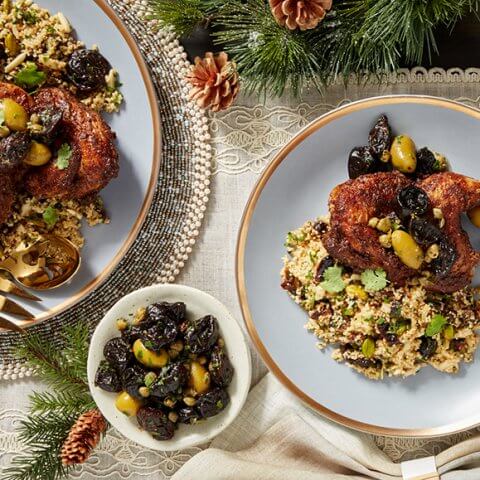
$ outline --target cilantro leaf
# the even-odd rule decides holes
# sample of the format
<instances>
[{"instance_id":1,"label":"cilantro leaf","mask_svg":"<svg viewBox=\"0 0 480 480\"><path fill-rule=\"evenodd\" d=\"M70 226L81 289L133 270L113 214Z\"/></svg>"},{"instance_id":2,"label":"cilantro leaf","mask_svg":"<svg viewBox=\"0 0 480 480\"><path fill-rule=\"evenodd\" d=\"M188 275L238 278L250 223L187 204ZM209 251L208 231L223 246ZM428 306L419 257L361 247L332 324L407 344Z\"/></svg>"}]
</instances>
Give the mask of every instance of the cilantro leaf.
<instances>
[{"instance_id":1,"label":"cilantro leaf","mask_svg":"<svg viewBox=\"0 0 480 480\"><path fill-rule=\"evenodd\" d=\"M343 270L341 266L333 266L328 268L324 271L323 276L324 280L320 284L321 287L328 292L333 293L337 293L342 291L345 287L345 283L342 278L342 270Z\"/></svg>"},{"instance_id":2,"label":"cilantro leaf","mask_svg":"<svg viewBox=\"0 0 480 480\"><path fill-rule=\"evenodd\" d=\"M431 337L441 332L447 322L446 318L439 314L435 314L427 327L425 333L426 336Z\"/></svg>"},{"instance_id":3,"label":"cilantro leaf","mask_svg":"<svg viewBox=\"0 0 480 480\"><path fill-rule=\"evenodd\" d=\"M46 79L46 74L42 71L38 70L36 63L29 62L24 68L15 75L14 79L16 84L24 88L31 89L37 87L43 83Z\"/></svg>"},{"instance_id":4,"label":"cilantro leaf","mask_svg":"<svg viewBox=\"0 0 480 480\"><path fill-rule=\"evenodd\" d=\"M57 222L59 218L57 210L53 207L49 206L44 211L42 216L44 221L47 225L51 229Z\"/></svg>"},{"instance_id":5,"label":"cilantro leaf","mask_svg":"<svg viewBox=\"0 0 480 480\"><path fill-rule=\"evenodd\" d=\"M65 169L69 166L69 162L72 156L72 150L69 144L65 143L63 144L62 144L59 150L58 149L56 164L55 162L56 167L60 170L64 170Z\"/></svg>"},{"instance_id":6,"label":"cilantro leaf","mask_svg":"<svg viewBox=\"0 0 480 480\"><path fill-rule=\"evenodd\" d=\"M362 272L361 276L361 280L367 291L379 291L386 287L388 281L386 278L386 273L382 268L374 270L368 269Z\"/></svg>"}]
</instances>

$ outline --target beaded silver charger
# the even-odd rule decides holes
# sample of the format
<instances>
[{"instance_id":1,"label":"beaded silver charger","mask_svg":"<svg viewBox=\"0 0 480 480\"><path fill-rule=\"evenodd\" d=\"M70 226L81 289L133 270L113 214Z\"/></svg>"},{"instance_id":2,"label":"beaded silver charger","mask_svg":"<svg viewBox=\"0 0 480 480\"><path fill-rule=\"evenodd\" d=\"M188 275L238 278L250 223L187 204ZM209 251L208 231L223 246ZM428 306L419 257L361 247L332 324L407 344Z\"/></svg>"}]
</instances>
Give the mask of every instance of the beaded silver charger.
<instances>
[{"instance_id":1,"label":"beaded silver charger","mask_svg":"<svg viewBox=\"0 0 480 480\"><path fill-rule=\"evenodd\" d=\"M135 289L155 283L173 282L188 258L199 232L208 200L211 169L211 148L209 142L208 121L202 110L186 99L189 89L183 78L189 66L185 52L173 34L156 28L155 22L145 20L146 4L140 0L118 2L114 0L109 0L112 7L133 35L149 66L157 93L162 123L163 149L159 177L151 208L136 241L106 282L73 308L51 319L32 327L32 331L60 346L59 330L63 326L85 320L93 328L112 305L122 296ZM0 336L0 379L14 379L28 376L33 373L14 358L12 354L20 338L18 334L2 332Z\"/></svg>"}]
</instances>

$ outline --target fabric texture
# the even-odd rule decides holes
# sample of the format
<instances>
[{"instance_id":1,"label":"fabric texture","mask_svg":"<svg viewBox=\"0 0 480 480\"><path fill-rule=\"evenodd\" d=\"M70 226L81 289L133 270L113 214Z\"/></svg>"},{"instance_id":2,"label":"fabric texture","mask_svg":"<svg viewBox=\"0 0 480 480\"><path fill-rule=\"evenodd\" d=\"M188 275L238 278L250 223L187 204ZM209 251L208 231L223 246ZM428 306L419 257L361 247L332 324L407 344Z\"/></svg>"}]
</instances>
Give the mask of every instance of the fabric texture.
<instances>
[{"instance_id":1,"label":"fabric texture","mask_svg":"<svg viewBox=\"0 0 480 480\"><path fill-rule=\"evenodd\" d=\"M211 447L195 456L174 475L172 480L189 480L195 477L195 472L202 472L202 480L249 480L253 479L272 480L362 480L370 479L383 480L402 480L401 465L394 462L376 445L371 436L336 425L300 405L269 373L251 392L244 408L235 422L224 432L212 442ZM444 480L480 479L480 435L441 452L435 459L438 470Z\"/></svg>"}]
</instances>

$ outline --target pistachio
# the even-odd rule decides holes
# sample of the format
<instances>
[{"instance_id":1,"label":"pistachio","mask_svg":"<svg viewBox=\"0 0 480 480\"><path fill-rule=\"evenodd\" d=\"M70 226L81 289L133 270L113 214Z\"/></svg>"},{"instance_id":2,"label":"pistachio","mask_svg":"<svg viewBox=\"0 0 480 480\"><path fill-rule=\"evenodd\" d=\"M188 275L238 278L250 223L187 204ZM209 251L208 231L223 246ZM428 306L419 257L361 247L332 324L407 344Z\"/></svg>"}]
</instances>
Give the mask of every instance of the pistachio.
<instances>
[{"instance_id":1,"label":"pistachio","mask_svg":"<svg viewBox=\"0 0 480 480\"><path fill-rule=\"evenodd\" d=\"M357 298L363 300L367 300L368 296L364 288L359 285L349 284L351 285L347 285L346 290L347 295L350 297Z\"/></svg>"},{"instance_id":2,"label":"pistachio","mask_svg":"<svg viewBox=\"0 0 480 480\"><path fill-rule=\"evenodd\" d=\"M374 340L370 338L366 338L363 342L361 348L362 352L365 357L366 358L370 358L374 355L375 351L375 344Z\"/></svg>"}]
</instances>

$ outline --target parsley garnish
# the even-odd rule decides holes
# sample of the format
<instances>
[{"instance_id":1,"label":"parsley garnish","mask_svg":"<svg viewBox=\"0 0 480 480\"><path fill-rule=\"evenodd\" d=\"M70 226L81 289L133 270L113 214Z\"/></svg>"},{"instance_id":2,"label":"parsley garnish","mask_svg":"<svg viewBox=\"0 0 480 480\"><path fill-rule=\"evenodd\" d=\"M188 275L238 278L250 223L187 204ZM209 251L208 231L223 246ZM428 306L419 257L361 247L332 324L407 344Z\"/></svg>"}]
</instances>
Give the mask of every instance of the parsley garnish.
<instances>
[{"instance_id":1,"label":"parsley garnish","mask_svg":"<svg viewBox=\"0 0 480 480\"><path fill-rule=\"evenodd\" d=\"M42 84L46 79L46 74L38 69L35 63L29 62L24 68L15 75L14 80L16 84L24 88L32 89Z\"/></svg>"},{"instance_id":2,"label":"parsley garnish","mask_svg":"<svg viewBox=\"0 0 480 480\"><path fill-rule=\"evenodd\" d=\"M379 291L386 287L388 281L386 278L386 272L382 269L370 270L372 269L368 269L361 273L361 280L364 286L366 291Z\"/></svg>"},{"instance_id":3,"label":"parsley garnish","mask_svg":"<svg viewBox=\"0 0 480 480\"><path fill-rule=\"evenodd\" d=\"M58 149L56 164L55 162L56 167L60 170L64 170L65 169L69 166L69 162L72 155L72 150L69 144L65 143L63 144L62 144L59 150Z\"/></svg>"},{"instance_id":4,"label":"parsley garnish","mask_svg":"<svg viewBox=\"0 0 480 480\"><path fill-rule=\"evenodd\" d=\"M431 337L441 332L447 322L446 318L439 314L435 314L427 327L425 333L426 336Z\"/></svg>"},{"instance_id":5,"label":"parsley garnish","mask_svg":"<svg viewBox=\"0 0 480 480\"><path fill-rule=\"evenodd\" d=\"M328 268L324 271L323 276L324 280L320 284L321 287L328 292L333 293L337 293L342 291L345 287L345 283L342 278L342 270L343 270L341 266L333 266Z\"/></svg>"},{"instance_id":6,"label":"parsley garnish","mask_svg":"<svg viewBox=\"0 0 480 480\"><path fill-rule=\"evenodd\" d=\"M216 406L219 410L223 409L224 405L222 401L220 400L219 399L216 403Z\"/></svg>"},{"instance_id":7,"label":"parsley garnish","mask_svg":"<svg viewBox=\"0 0 480 480\"><path fill-rule=\"evenodd\" d=\"M50 206L46 208L46 209L43 213L43 219L49 228L52 228L57 222L59 217L57 211L54 207Z\"/></svg>"}]
</instances>

